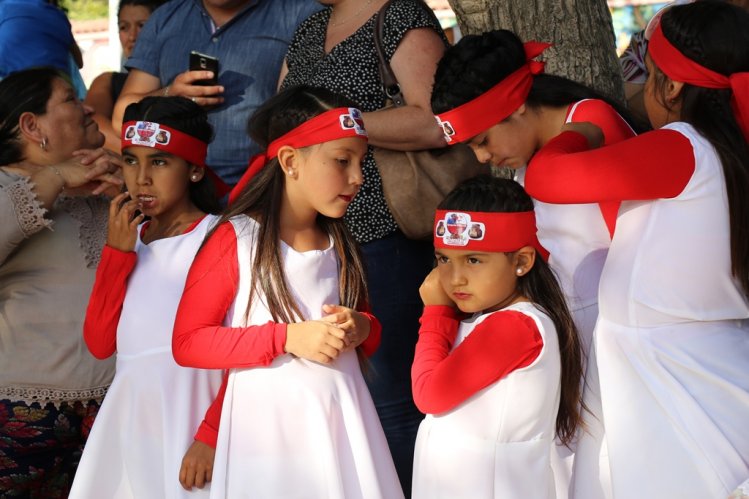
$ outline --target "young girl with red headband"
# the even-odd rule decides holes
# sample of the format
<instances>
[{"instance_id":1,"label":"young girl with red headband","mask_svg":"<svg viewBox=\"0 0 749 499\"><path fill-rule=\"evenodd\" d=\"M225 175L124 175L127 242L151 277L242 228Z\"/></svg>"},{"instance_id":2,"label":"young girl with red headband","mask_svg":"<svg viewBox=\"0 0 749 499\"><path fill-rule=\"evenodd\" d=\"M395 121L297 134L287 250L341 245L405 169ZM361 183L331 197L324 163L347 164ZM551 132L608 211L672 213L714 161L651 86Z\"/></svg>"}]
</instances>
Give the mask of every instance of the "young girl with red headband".
<instances>
[{"instance_id":1,"label":"young girl with red headband","mask_svg":"<svg viewBox=\"0 0 749 499\"><path fill-rule=\"evenodd\" d=\"M221 384L221 371L188 369L177 365L172 357L171 342L174 319L189 267L206 234L218 217L217 189L225 188L205 165L206 149L213 133L205 112L197 105L181 97L150 97L127 107L121 138L124 165L122 171L127 190L111 200L107 238L84 323L84 338L91 353L101 360L117 353L116 374L88 440L71 492L71 498L137 498L144 497L176 498L187 496L177 478L182 457ZM207 489L188 497L209 497Z\"/></svg>"},{"instance_id":2,"label":"young girl with red headband","mask_svg":"<svg viewBox=\"0 0 749 499\"><path fill-rule=\"evenodd\" d=\"M607 144L634 136L633 130L617 111L619 107L611 104L593 90L565 78L543 74L544 63L534 60L550 47L548 43L530 42L524 44L511 31L498 30L478 35L466 36L447 51L438 65L432 97L432 106L442 126L449 144L469 143L479 160L517 170L516 178L522 185L526 165L535 152L553 137L559 134L566 122L591 121L603 128ZM588 347L597 315L597 293L600 274L616 221L617 204L554 206L535 202L540 242L550 251L549 263L557 274L580 333L585 352Z\"/></svg>"},{"instance_id":3,"label":"young girl with red headband","mask_svg":"<svg viewBox=\"0 0 749 499\"><path fill-rule=\"evenodd\" d=\"M564 132L536 154L528 168L525 185L532 196L549 203L622 202L616 230L601 278L599 319L595 333L596 370L590 369L585 399L605 431L584 436L579 445L575 476L576 497L666 497L725 498L749 473L749 267L749 13L724 2L704 1L668 8L650 39L646 63L650 72L644 90L646 110L655 131L608 147L585 151L600 141L600 132L591 125L569 126L586 134Z\"/></svg>"},{"instance_id":4,"label":"young girl with red headband","mask_svg":"<svg viewBox=\"0 0 749 499\"><path fill-rule=\"evenodd\" d=\"M574 437L580 418L581 351L576 329L559 285L546 260L548 253L537 238L533 202L520 185L512 180L481 176L462 183L442 201L436 213L434 242L437 265L419 290L425 306L412 371L413 394L418 409L427 414L418 431L414 469L414 498L498 497L517 498L555 498L555 484L550 461L555 434L566 444Z\"/></svg>"},{"instance_id":5,"label":"young girl with red headband","mask_svg":"<svg viewBox=\"0 0 749 499\"><path fill-rule=\"evenodd\" d=\"M367 296L362 259L341 218L362 184L361 163L368 146L360 111L349 106L348 101L328 91L307 87L293 87L270 99L249 121L250 135L267 150L251 161L215 231L208 238L190 270L175 324L173 343L174 358L181 364L195 367L228 369L212 479L212 497L254 497L397 498L403 496L387 444L359 365L355 348L360 344L364 353L372 353L379 343L380 325L367 311ZM216 429L219 416L217 409L207 415L204 429Z\"/></svg>"}]
</instances>

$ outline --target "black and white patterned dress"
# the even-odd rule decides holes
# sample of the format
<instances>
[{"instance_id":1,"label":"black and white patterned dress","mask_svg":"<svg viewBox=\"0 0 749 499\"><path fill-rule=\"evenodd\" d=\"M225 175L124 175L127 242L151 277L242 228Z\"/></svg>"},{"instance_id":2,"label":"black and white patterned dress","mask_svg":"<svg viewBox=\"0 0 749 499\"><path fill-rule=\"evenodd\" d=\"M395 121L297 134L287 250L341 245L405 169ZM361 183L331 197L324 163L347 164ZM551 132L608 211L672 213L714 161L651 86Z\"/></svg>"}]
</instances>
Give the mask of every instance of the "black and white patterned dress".
<instances>
[{"instance_id":1,"label":"black and white patterned dress","mask_svg":"<svg viewBox=\"0 0 749 499\"><path fill-rule=\"evenodd\" d=\"M282 89L301 84L322 87L351 99L365 113L383 108L386 104L386 96L382 88L373 36L377 13L353 34L325 53L325 40L331 9L327 8L306 19L297 29L286 55L286 61L289 71L282 84ZM398 226L387 207L382 189L381 180L370 148L362 166L365 181L360 191L351 203L345 216L346 223L359 242L364 243L379 239L397 230ZM419 0L394 0L386 12L383 42L387 59L391 59L402 39L409 30L420 28L433 28L448 43L438 22L425 11Z\"/></svg>"}]
</instances>

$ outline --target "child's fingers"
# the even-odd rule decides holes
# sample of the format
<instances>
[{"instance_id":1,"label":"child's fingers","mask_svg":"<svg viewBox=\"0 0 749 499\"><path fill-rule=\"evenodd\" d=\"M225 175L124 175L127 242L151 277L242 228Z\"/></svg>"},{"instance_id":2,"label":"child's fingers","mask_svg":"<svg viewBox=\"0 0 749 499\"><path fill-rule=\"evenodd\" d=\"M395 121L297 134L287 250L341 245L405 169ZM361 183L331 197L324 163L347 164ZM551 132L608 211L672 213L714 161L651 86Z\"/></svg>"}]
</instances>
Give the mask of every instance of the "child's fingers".
<instances>
[{"instance_id":1,"label":"child's fingers","mask_svg":"<svg viewBox=\"0 0 749 499\"><path fill-rule=\"evenodd\" d=\"M109 213L110 218L115 217L120 210L123 203L129 196L129 192L123 192L114 197L110 202Z\"/></svg>"},{"instance_id":2,"label":"child's fingers","mask_svg":"<svg viewBox=\"0 0 749 499\"><path fill-rule=\"evenodd\" d=\"M199 470L196 474L194 482L194 486L200 489L204 488L206 482L205 477L205 470Z\"/></svg>"},{"instance_id":3,"label":"child's fingers","mask_svg":"<svg viewBox=\"0 0 749 499\"><path fill-rule=\"evenodd\" d=\"M194 483L194 470L187 464L183 461L180 471L179 475L179 479L180 483L185 490L191 490Z\"/></svg>"}]
</instances>

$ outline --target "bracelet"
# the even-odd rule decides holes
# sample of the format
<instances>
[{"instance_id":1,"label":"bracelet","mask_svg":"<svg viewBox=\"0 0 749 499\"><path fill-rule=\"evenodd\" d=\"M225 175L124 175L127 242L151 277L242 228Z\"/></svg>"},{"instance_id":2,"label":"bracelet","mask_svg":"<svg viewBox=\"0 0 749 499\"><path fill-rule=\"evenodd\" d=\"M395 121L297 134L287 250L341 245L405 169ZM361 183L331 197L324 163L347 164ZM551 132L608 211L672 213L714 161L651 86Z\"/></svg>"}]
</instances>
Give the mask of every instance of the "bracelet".
<instances>
[{"instance_id":1,"label":"bracelet","mask_svg":"<svg viewBox=\"0 0 749 499\"><path fill-rule=\"evenodd\" d=\"M164 87L163 94L162 96L165 97L169 97L170 85L166 85L168 86Z\"/></svg>"},{"instance_id":2,"label":"bracelet","mask_svg":"<svg viewBox=\"0 0 749 499\"><path fill-rule=\"evenodd\" d=\"M50 165L47 167L49 168L61 179L62 183L60 193L63 193L65 190L65 185L66 183L64 178L58 168L54 166Z\"/></svg>"}]
</instances>

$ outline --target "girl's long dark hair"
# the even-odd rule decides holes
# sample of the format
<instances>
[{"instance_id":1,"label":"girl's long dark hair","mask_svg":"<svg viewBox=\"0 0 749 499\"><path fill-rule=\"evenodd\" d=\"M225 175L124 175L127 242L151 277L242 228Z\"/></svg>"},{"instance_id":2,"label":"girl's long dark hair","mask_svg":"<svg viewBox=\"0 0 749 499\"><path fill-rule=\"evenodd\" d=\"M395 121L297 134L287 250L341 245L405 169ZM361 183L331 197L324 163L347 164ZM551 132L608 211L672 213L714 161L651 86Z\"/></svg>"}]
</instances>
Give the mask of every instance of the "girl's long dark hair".
<instances>
[{"instance_id":1,"label":"girl's long dark hair","mask_svg":"<svg viewBox=\"0 0 749 499\"><path fill-rule=\"evenodd\" d=\"M437 68L431 101L434 113L445 112L476 98L490 89L526 63L525 54L522 41L512 32L507 30L494 30L480 35L469 35L464 37L446 51ZM563 77L545 74L535 75L526 103L529 108L548 107L563 107L584 99L598 99L609 103L638 133L643 128L621 104L602 95L589 87Z\"/></svg>"},{"instance_id":2,"label":"girl's long dark hair","mask_svg":"<svg viewBox=\"0 0 749 499\"><path fill-rule=\"evenodd\" d=\"M269 310L274 321L287 323L308 319L303 316L288 287L280 247L280 210L285 177L275 157L252 180L223 214L217 226L240 214L248 215L259 222L247 312L258 294L264 295ZM338 107L355 107L351 101L324 89L305 86L298 86L286 89L266 102L249 120L248 130L251 138L263 148L267 148L270 143L308 120L330 109ZM341 305L356 309L368 302L363 261L355 240L346 227L343 220L318 215L317 222L324 231L332 236L335 249L340 259L339 296Z\"/></svg>"},{"instance_id":3,"label":"girl's long dark hair","mask_svg":"<svg viewBox=\"0 0 749 499\"><path fill-rule=\"evenodd\" d=\"M206 113L201 106L184 97L146 97L140 101L128 105L124 113L123 122L134 121L150 121L168 126L207 143L211 141L214 134ZM214 185L208 175L204 175L200 181L189 183L189 191L190 199L195 206L205 213L217 213L221 211L221 206L217 198Z\"/></svg>"},{"instance_id":4,"label":"girl's long dark hair","mask_svg":"<svg viewBox=\"0 0 749 499\"><path fill-rule=\"evenodd\" d=\"M731 244L731 266L733 275L740 283L745 293L749 296L749 199L749 147L736 120L731 105L732 91L728 89L713 89L684 84L681 94L681 120L690 124L714 146L721 160L729 204ZM724 75L749 71L749 12L725 2L711 1L702 1L691 4L671 7L662 15L661 22L663 34L673 46L690 59L707 68ZM656 88L660 95L655 95L668 108L664 94L666 78L657 67L654 75Z\"/></svg>"},{"instance_id":5,"label":"girl's long dark hair","mask_svg":"<svg viewBox=\"0 0 749 499\"><path fill-rule=\"evenodd\" d=\"M556 329L559 345L561 365L561 396L556 422L556 432L561 441L567 445L572 442L576 434L576 430L581 423L581 408L582 352L577 330L558 281L552 270L538 254L533 267L524 275L518 278L518 290L550 317ZM449 210L493 212L516 212L529 211L534 209L532 200L520 184L512 180L482 175L466 181L454 189L439 205L438 209Z\"/></svg>"}]
</instances>

